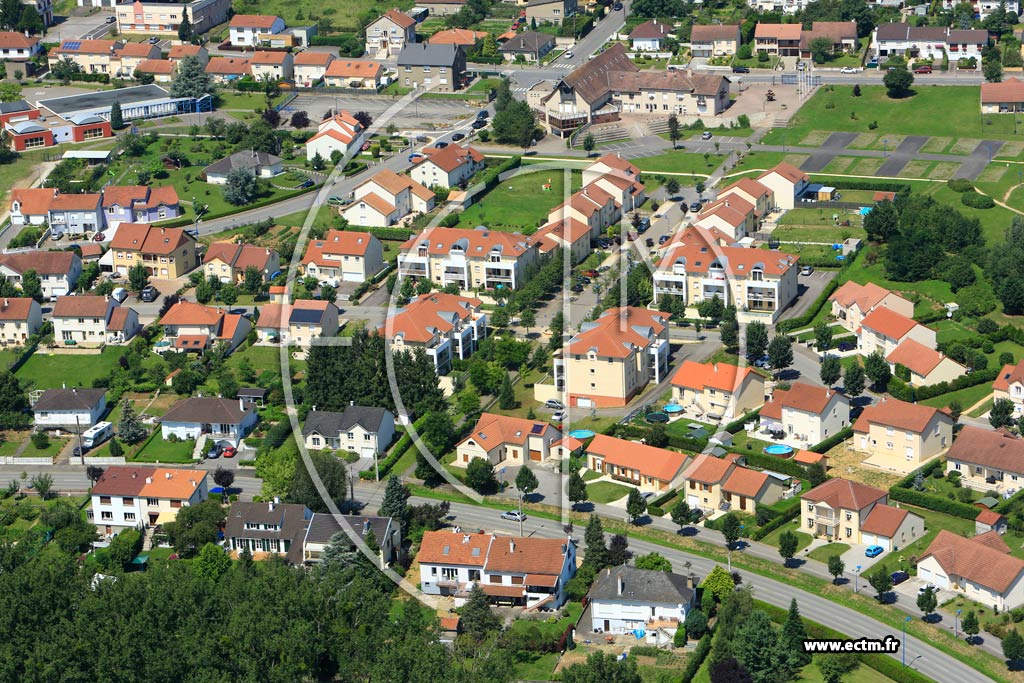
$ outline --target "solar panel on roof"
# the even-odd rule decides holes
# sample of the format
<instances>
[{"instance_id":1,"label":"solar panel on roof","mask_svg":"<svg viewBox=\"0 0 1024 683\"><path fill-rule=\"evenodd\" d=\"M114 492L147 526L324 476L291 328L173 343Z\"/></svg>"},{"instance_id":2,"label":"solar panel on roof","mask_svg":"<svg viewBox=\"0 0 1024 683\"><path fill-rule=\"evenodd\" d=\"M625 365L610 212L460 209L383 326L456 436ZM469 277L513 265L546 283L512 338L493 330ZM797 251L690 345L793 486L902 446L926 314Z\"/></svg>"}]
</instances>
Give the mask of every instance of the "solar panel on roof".
<instances>
[{"instance_id":1,"label":"solar panel on roof","mask_svg":"<svg viewBox=\"0 0 1024 683\"><path fill-rule=\"evenodd\" d=\"M81 48L81 41L67 41L63 44L63 48L69 50L77 50Z\"/></svg>"},{"instance_id":2,"label":"solar panel on roof","mask_svg":"<svg viewBox=\"0 0 1024 683\"><path fill-rule=\"evenodd\" d=\"M537 423L532 426L531 431L532 434L537 434L541 433L544 429L544 425L540 424L541 423Z\"/></svg>"}]
</instances>

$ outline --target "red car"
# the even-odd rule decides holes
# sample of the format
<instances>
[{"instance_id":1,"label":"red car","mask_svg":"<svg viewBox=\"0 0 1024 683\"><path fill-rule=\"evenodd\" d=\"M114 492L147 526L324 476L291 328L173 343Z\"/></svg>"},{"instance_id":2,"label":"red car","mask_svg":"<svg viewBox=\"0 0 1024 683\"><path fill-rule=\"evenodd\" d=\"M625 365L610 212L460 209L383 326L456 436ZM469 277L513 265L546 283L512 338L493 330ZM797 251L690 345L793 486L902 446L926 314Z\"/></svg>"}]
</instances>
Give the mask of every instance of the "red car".
<instances>
[{"instance_id":1,"label":"red car","mask_svg":"<svg viewBox=\"0 0 1024 683\"><path fill-rule=\"evenodd\" d=\"M231 458L235 456L237 451L235 447L230 446L226 446L222 451L222 456L225 458Z\"/></svg>"},{"instance_id":2,"label":"red car","mask_svg":"<svg viewBox=\"0 0 1024 683\"><path fill-rule=\"evenodd\" d=\"M98 242L102 242L105 238L105 237L104 233L100 232L101 233L96 233L93 238L94 241Z\"/></svg>"}]
</instances>

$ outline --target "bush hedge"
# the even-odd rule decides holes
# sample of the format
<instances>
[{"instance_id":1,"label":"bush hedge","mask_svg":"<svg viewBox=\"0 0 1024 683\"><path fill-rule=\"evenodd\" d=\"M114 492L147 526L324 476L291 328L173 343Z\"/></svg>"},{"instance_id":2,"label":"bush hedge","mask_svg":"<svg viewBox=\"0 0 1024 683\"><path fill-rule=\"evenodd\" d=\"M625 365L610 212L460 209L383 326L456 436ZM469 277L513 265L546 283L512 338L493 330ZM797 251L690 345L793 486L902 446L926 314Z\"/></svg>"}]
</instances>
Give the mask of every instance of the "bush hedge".
<instances>
[{"instance_id":1,"label":"bush hedge","mask_svg":"<svg viewBox=\"0 0 1024 683\"><path fill-rule=\"evenodd\" d=\"M712 633L709 629L701 638L692 654L687 658L685 670L680 680L685 681L691 681L695 679L698 671L710 652L712 643Z\"/></svg>"},{"instance_id":2,"label":"bush hedge","mask_svg":"<svg viewBox=\"0 0 1024 683\"><path fill-rule=\"evenodd\" d=\"M992 209L995 205L994 200L990 197L979 193L975 191L961 193L961 202L966 206L977 209Z\"/></svg>"},{"instance_id":3,"label":"bush hedge","mask_svg":"<svg viewBox=\"0 0 1024 683\"><path fill-rule=\"evenodd\" d=\"M484 191L488 191L497 186L500 181L499 175L508 171L519 167L522 160L522 156L514 156L493 167L488 168L481 172L476 180L472 183L473 185L484 184Z\"/></svg>"},{"instance_id":4,"label":"bush hedge","mask_svg":"<svg viewBox=\"0 0 1024 683\"><path fill-rule=\"evenodd\" d=\"M415 234L413 230L404 228L394 227L373 227L365 228L358 226L351 226L353 230L357 230L361 231L365 230L380 240L385 240L405 242Z\"/></svg>"},{"instance_id":5,"label":"bush hedge","mask_svg":"<svg viewBox=\"0 0 1024 683\"><path fill-rule=\"evenodd\" d=\"M890 181L875 181L864 179L855 179L833 178L830 177L827 184L838 189L856 189L902 193L908 193L912 190L910 184Z\"/></svg>"},{"instance_id":6,"label":"bush hedge","mask_svg":"<svg viewBox=\"0 0 1024 683\"><path fill-rule=\"evenodd\" d=\"M825 453L829 450L852 436L853 432L852 427L847 427L829 438L815 445L809 449L812 452L821 454Z\"/></svg>"},{"instance_id":7,"label":"bush hedge","mask_svg":"<svg viewBox=\"0 0 1024 683\"><path fill-rule=\"evenodd\" d=\"M789 460L779 458L761 453L754 452L744 454L747 465L755 467L774 471L800 478L807 478L807 473L806 469L802 464Z\"/></svg>"},{"instance_id":8,"label":"bush hedge","mask_svg":"<svg viewBox=\"0 0 1024 683\"><path fill-rule=\"evenodd\" d=\"M367 164L359 161L351 161L343 168L343 175L347 178L353 176L366 170L367 168Z\"/></svg>"},{"instance_id":9,"label":"bush hedge","mask_svg":"<svg viewBox=\"0 0 1024 683\"><path fill-rule=\"evenodd\" d=\"M799 516L800 509L799 502L799 498L796 498L797 504L784 514L780 514L767 523L753 531L750 536L752 540L759 541L772 532Z\"/></svg>"},{"instance_id":10,"label":"bush hedge","mask_svg":"<svg viewBox=\"0 0 1024 683\"><path fill-rule=\"evenodd\" d=\"M744 425L752 420L758 420L760 409L757 409L746 413L739 418L727 424L724 429L727 432L734 435L744 430Z\"/></svg>"},{"instance_id":11,"label":"bush hedge","mask_svg":"<svg viewBox=\"0 0 1024 683\"><path fill-rule=\"evenodd\" d=\"M779 333L784 334L792 330L800 329L810 325L821 309L827 303L828 299L835 291L839 286L837 282L838 278L834 278L827 285L805 314L797 317L779 322L776 326Z\"/></svg>"},{"instance_id":12,"label":"bush hedge","mask_svg":"<svg viewBox=\"0 0 1024 683\"><path fill-rule=\"evenodd\" d=\"M890 499L901 502L969 520L974 520L979 513L980 509L968 504L946 498L938 495L917 491L910 488L895 486L889 490Z\"/></svg>"},{"instance_id":13,"label":"bush hedge","mask_svg":"<svg viewBox=\"0 0 1024 683\"><path fill-rule=\"evenodd\" d=\"M910 402L926 400L973 386L990 383L994 381L1002 368L989 368L985 370L974 371L970 374L961 376L950 382L941 382L936 384L919 387L914 387L903 384L890 383L889 393L899 400Z\"/></svg>"},{"instance_id":14,"label":"bush hedge","mask_svg":"<svg viewBox=\"0 0 1024 683\"><path fill-rule=\"evenodd\" d=\"M392 449L390 454L383 460L378 462L378 468L381 479L388 475L394 466L410 447L414 447L411 434L412 430L408 430L402 436ZM362 479L372 480L376 478L376 473L373 469L360 471L358 476ZM414 429L420 430L425 422L426 416L422 416L412 424Z\"/></svg>"},{"instance_id":15,"label":"bush hedge","mask_svg":"<svg viewBox=\"0 0 1024 683\"><path fill-rule=\"evenodd\" d=\"M975 190L975 186L970 180L963 178L954 178L947 181L947 186L953 191L959 193L969 192Z\"/></svg>"}]
</instances>

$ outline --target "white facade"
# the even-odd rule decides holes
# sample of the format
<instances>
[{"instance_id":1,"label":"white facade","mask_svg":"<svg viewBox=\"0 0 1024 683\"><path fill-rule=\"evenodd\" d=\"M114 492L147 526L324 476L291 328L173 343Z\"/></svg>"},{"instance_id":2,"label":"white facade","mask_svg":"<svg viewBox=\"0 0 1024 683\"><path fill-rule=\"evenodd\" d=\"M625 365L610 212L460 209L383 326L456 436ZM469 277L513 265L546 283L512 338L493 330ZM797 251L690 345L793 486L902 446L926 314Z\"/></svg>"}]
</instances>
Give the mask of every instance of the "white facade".
<instances>
[{"instance_id":1,"label":"white facade","mask_svg":"<svg viewBox=\"0 0 1024 683\"><path fill-rule=\"evenodd\" d=\"M173 435L182 440L198 439L201 434L205 434L212 441L219 443L226 442L233 446L237 447L242 439L256 423L257 415L254 410L246 413L241 423L234 424L224 423L174 422L161 422L161 437L166 440Z\"/></svg>"},{"instance_id":2,"label":"white facade","mask_svg":"<svg viewBox=\"0 0 1024 683\"><path fill-rule=\"evenodd\" d=\"M99 422L106 410L106 399L104 395L99 402L90 409L51 410L43 411L33 411L34 421L35 426L41 428L75 428L83 431Z\"/></svg>"},{"instance_id":3,"label":"white facade","mask_svg":"<svg viewBox=\"0 0 1024 683\"><path fill-rule=\"evenodd\" d=\"M242 26L231 26L229 30L229 39L232 46L239 47L254 47L259 45L258 36L262 34L274 34L281 33L286 27L284 20L279 17L274 17L274 21L270 27Z\"/></svg>"}]
</instances>

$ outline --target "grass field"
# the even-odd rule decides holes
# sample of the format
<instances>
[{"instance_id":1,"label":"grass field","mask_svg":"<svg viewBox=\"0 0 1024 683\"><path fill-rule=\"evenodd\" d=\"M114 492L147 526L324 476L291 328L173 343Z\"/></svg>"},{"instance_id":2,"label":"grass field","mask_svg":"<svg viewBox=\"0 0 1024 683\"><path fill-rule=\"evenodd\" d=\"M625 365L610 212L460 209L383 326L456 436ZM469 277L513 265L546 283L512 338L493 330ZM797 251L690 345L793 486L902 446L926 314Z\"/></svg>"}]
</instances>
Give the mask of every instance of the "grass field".
<instances>
[{"instance_id":1,"label":"grass field","mask_svg":"<svg viewBox=\"0 0 1024 683\"><path fill-rule=\"evenodd\" d=\"M497 230L530 234L545 223L550 210L564 201L569 193L574 192L581 187L582 175L574 171L571 177L571 188L566 192L564 174L552 169L518 175L501 183L460 214L459 228L472 228L481 225ZM550 184L550 190L542 189L546 184Z\"/></svg>"},{"instance_id":2,"label":"grass field","mask_svg":"<svg viewBox=\"0 0 1024 683\"><path fill-rule=\"evenodd\" d=\"M176 442L167 441L157 435L133 458L132 462L189 463L194 462L191 456L195 443L194 439Z\"/></svg>"},{"instance_id":3,"label":"grass field","mask_svg":"<svg viewBox=\"0 0 1024 683\"><path fill-rule=\"evenodd\" d=\"M624 485L611 482L598 482L587 485L588 500L598 504L606 504L624 497L629 494L630 488Z\"/></svg>"},{"instance_id":4,"label":"grass field","mask_svg":"<svg viewBox=\"0 0 1024 683\"><path fill-rule=\"evenodd\" d=\"M275 15L283 18L288 26L304 26L317 23L322 19L328 21L335 32L356 32L360 30L359 18L366 13L378 16L395 6L402 11L410 9L414 3L410 0L379 2L372 0L354 0L347 2L325 3L308 0L233 0L232 5L237 14L259 14ZM319 32L323 34L328 32L321 26Z\"/></svg>"},{"instance_id":5,"label":"grass field","mask_svg":"<svg viewBox=\"0 0 1024 683\"><path fill-rule=\"evenodd\" d=\"M118 365L118 360L123 353L123 349L116 347L108 347L99 354L89 355L64 355L48 354L42 350L37 350L16 373L24 387L37 389L68 387L91 387L93 380L105 376Z\"/></svg>"},{"instance_id":6,"label":"grass field","mask_svg":"<svg viewBox=\"0 0 1024 683\"><path fill-rule=\"evenodd\" d=\"M653 156L637 158L633 160L635 164L641 171L666 173L710 175L725 158L712 154L705 160L704 156L682 150L676 150Z\"/></svg>"},{"instance_id":7,"label":"grass field","mask_svg":"<svg viewBox=\"0 0 1024 683\"><path fill-rule=\"evenodd\" d=\"M779 544L779 538L784 532L789 531L794 532L798 539L797 552L799 553L810 544L813 539L810 535L799 530L799 520L794 520L773 531L763 538L761 542L777 547Z\"/></svg>"},{"instance_id":8,"label":"grass field","mask_svg":"<svg viewBox=\"0 0 1024 683\"><path fill-rule=\"evenodd\" d=\"M827 564L830 557L837 555L841 555L850 549L849 545L842 543L831 543L816 548L808 553L807 557Z\"/></svg>"}]
</instances>

